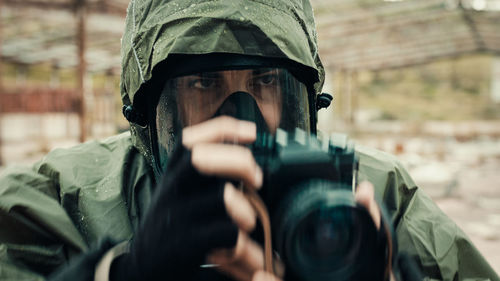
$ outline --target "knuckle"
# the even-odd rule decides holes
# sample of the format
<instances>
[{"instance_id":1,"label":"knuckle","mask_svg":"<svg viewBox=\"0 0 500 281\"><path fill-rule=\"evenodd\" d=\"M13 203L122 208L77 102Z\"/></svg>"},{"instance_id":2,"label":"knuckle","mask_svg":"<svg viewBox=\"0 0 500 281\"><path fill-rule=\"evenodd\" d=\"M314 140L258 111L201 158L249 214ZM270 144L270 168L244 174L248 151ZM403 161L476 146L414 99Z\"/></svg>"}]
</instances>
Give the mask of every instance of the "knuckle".
<instances>
[{"instance_id":1,"label":"knuckle","mask_svg":"<svg viewBox=\"0 0 500 281\"><path fill-rule=\"evenodd\" d=\"M220 116L222 117L217 117L219 118L218 123L219 121L221 126L219 128L226 130L229 128L233 128L236 126L237 120L231 117L227 116Z\"/></svg>"},{"instance_id":2,"label":"knuckle","mask_svg":"<svg viewBox=\"0 0 500 281\"><path fill-rule=\"evenodd\" d=\"M213 132L216 136L217 141L220 142L224 141L228 136L230 136L234 135L237 130L237 120L231 117L227 116L222 116L215 120L214 121L214 130Z\"/></svg>"},{"instance_id":3,"label":"knuckle","mask_svg":"<svg viewBox=\"0 0 500 281\"><path fill-rule=\"evenodd\" d=\"M233 254L233 260L239 260L243 258L247 250L248 244L247 237L244 233L240 231L239 234L237 244Z\"/></svg>"},{"instance_id":4,"label":"knuckle","mask_svg":"<svg viewBox=\"0 0 500 281\"><path fill-rule=\"evenodd\" d=\"M242 148L242 157L244 157L245 161L249 164L253 165L255 164L255 160L252 153L249 148L244 147L240 147Z\"/></svg>"},{"instance_id":5,"label":"knuckle","mask_svg":"<svg viewBox=\"0 0 500 281\"><path fill-rule=\"evenodd\" d=\"M192 139L193 135L192 132L192 128L184 128L182 132L182 142L184 146L188 147L192 145Z\"/></svg>"},{"instance_id":6,"label":"knuckle","mask_svg":"<svg viewBox=\"0 0 500 281\"><path fill-rule=\"evenodd\" d=\"M225 184L224 193L224 199L226 206L230 207L231 203L234 202L236 195L237 197L236 191L232 185L233 184L227 183Z\"/></svg>"},{"instance_id":7,"label":"knuckle","mask_svg":"<svg viewBox=\"0 0 500 281\"><path fill-rule=\"evenodd\" d=\"M246 151L244 155L244 163L243 167L245 174L249 174L248 175L253 177L254 173L255 175L256 164L255 160L251 152L250 151Z\"/></svg>"}]
</instances>

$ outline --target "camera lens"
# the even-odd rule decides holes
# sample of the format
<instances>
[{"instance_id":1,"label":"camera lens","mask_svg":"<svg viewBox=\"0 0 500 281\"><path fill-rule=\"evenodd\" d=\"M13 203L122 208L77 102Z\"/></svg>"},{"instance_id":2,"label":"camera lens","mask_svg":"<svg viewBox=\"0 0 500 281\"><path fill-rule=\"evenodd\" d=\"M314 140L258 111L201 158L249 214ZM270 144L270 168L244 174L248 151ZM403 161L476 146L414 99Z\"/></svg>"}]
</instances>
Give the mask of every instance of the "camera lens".
<instances>
[{"instance_id":1,"label":"camera lens","mask_svg":"<svg viewBox=\"0 0 500 281\"><path fill-rule=\"evenodd\" d=\"M293 199L284 212L286 216L278 230L278 241L282 241L281 248L281 253L284 257L289 268L293 269L300 280L356 280L356 274L370 267L370 259L374 257L376 249L376 243L377 231L369 214L365 209L358 206L355 201L351 191L343 190L335 190L322 188L315 186L310 186L298 194L292 195Z\"/></svg>"},{"instance_id":2,"label":"camera lens","mask_svg":"<svg viewBox=\"0 0 500 281\"><path fill-rule=\"evenodd\" d=\"M303 266L313 268L317 271L326 271L328 272L349 267L355 260L360 253L360 247L362 243L363 224L359 224L359 219L354 209L349 207L337 207L324 210L318 210L306 216L298 226L295 232L296 238L292 238L296 242L293 248L296 255L301 257Z\"/></svg>"}]
</instances>

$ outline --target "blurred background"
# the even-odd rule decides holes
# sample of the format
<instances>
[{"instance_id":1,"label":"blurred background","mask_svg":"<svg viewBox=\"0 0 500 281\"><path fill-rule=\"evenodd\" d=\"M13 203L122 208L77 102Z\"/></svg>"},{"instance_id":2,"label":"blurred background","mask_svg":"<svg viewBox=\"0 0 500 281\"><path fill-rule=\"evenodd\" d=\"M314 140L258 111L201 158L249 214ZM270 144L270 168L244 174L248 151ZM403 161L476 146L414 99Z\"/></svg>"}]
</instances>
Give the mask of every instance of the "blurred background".
<instances>
[{"instance_id":1,"label":"blurred background","mask_svg":"<svg viewBox=\"0 0 500 281\"><path fill-rule=\"evenodd\" d=\"M327 71L325 91L334 95L334 106L320 112L319 128L325 134L335 131L347 132L358 143L371 146L398 155L420 187L468 234L496 271L500 273L500 0L311 0L316 14L320 52ZM119 92L120 58L120 44L128 0L0 0L0 168L10 164L31 164L55 147L68 147L83 141L102 138L128 130L128 124L122 116Z\"/></svg>"}]
</instances>

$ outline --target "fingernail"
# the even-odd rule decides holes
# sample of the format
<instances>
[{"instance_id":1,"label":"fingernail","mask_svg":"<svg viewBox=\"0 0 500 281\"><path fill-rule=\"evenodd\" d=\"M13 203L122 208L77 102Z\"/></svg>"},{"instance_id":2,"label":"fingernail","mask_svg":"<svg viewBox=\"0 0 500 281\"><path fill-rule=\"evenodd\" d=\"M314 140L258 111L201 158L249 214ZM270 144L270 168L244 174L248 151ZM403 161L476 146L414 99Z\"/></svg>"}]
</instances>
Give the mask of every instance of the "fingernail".
<instances>
[{"instance_id":1,"label":"fingernail","mask_svg":"<svg viewBox=\"0 0 500 281\"><path fill-rule=\"evenodd\" d=\"M260 189L262 185L263 181L263 173L260 167L258 165L255 172L255 177L254 182L257 189Z\"/></svg>"}]
</instances>

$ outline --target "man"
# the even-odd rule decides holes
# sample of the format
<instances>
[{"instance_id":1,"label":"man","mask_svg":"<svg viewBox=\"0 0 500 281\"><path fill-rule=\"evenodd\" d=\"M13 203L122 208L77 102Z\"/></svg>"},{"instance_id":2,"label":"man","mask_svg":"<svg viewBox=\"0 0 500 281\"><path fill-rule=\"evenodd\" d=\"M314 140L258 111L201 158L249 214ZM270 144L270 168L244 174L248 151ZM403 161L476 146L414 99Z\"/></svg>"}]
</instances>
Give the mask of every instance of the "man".
<instances>
[{"instance_id":1,"label":"man","mask_svg":"<svg viewBox=\"0 0 500 281\"><path fill-rule=\"evenodd\" d=\"M290 131L297 127L312 133L316 131L317 94L321 93L324 73L318 54L312 10L308 1L295 0L239 1L133 1L129 5L126 29L122 41L122 76L121 89L125 115L131 123L131 134L124 134L99 142L89 142L70 149L54 150L31 169L11 168L0 178L0 280L154 280L266 280L284 277L263 273L263 247L250 236L256 225L256 213L236 185L242 183L250 189L262 189L263 173L247 146L263 133L276 134L278 128ZM380 228L380 214L374 198L384 201L396 230L399 247L415 258L427 277L439 280L500 280L461 231L418 189L396 159L383 153L359 147L360 164L359 179L368 181L357 187L356 200L368 210L376 226Z\"/></svg>"}]
</instances>

